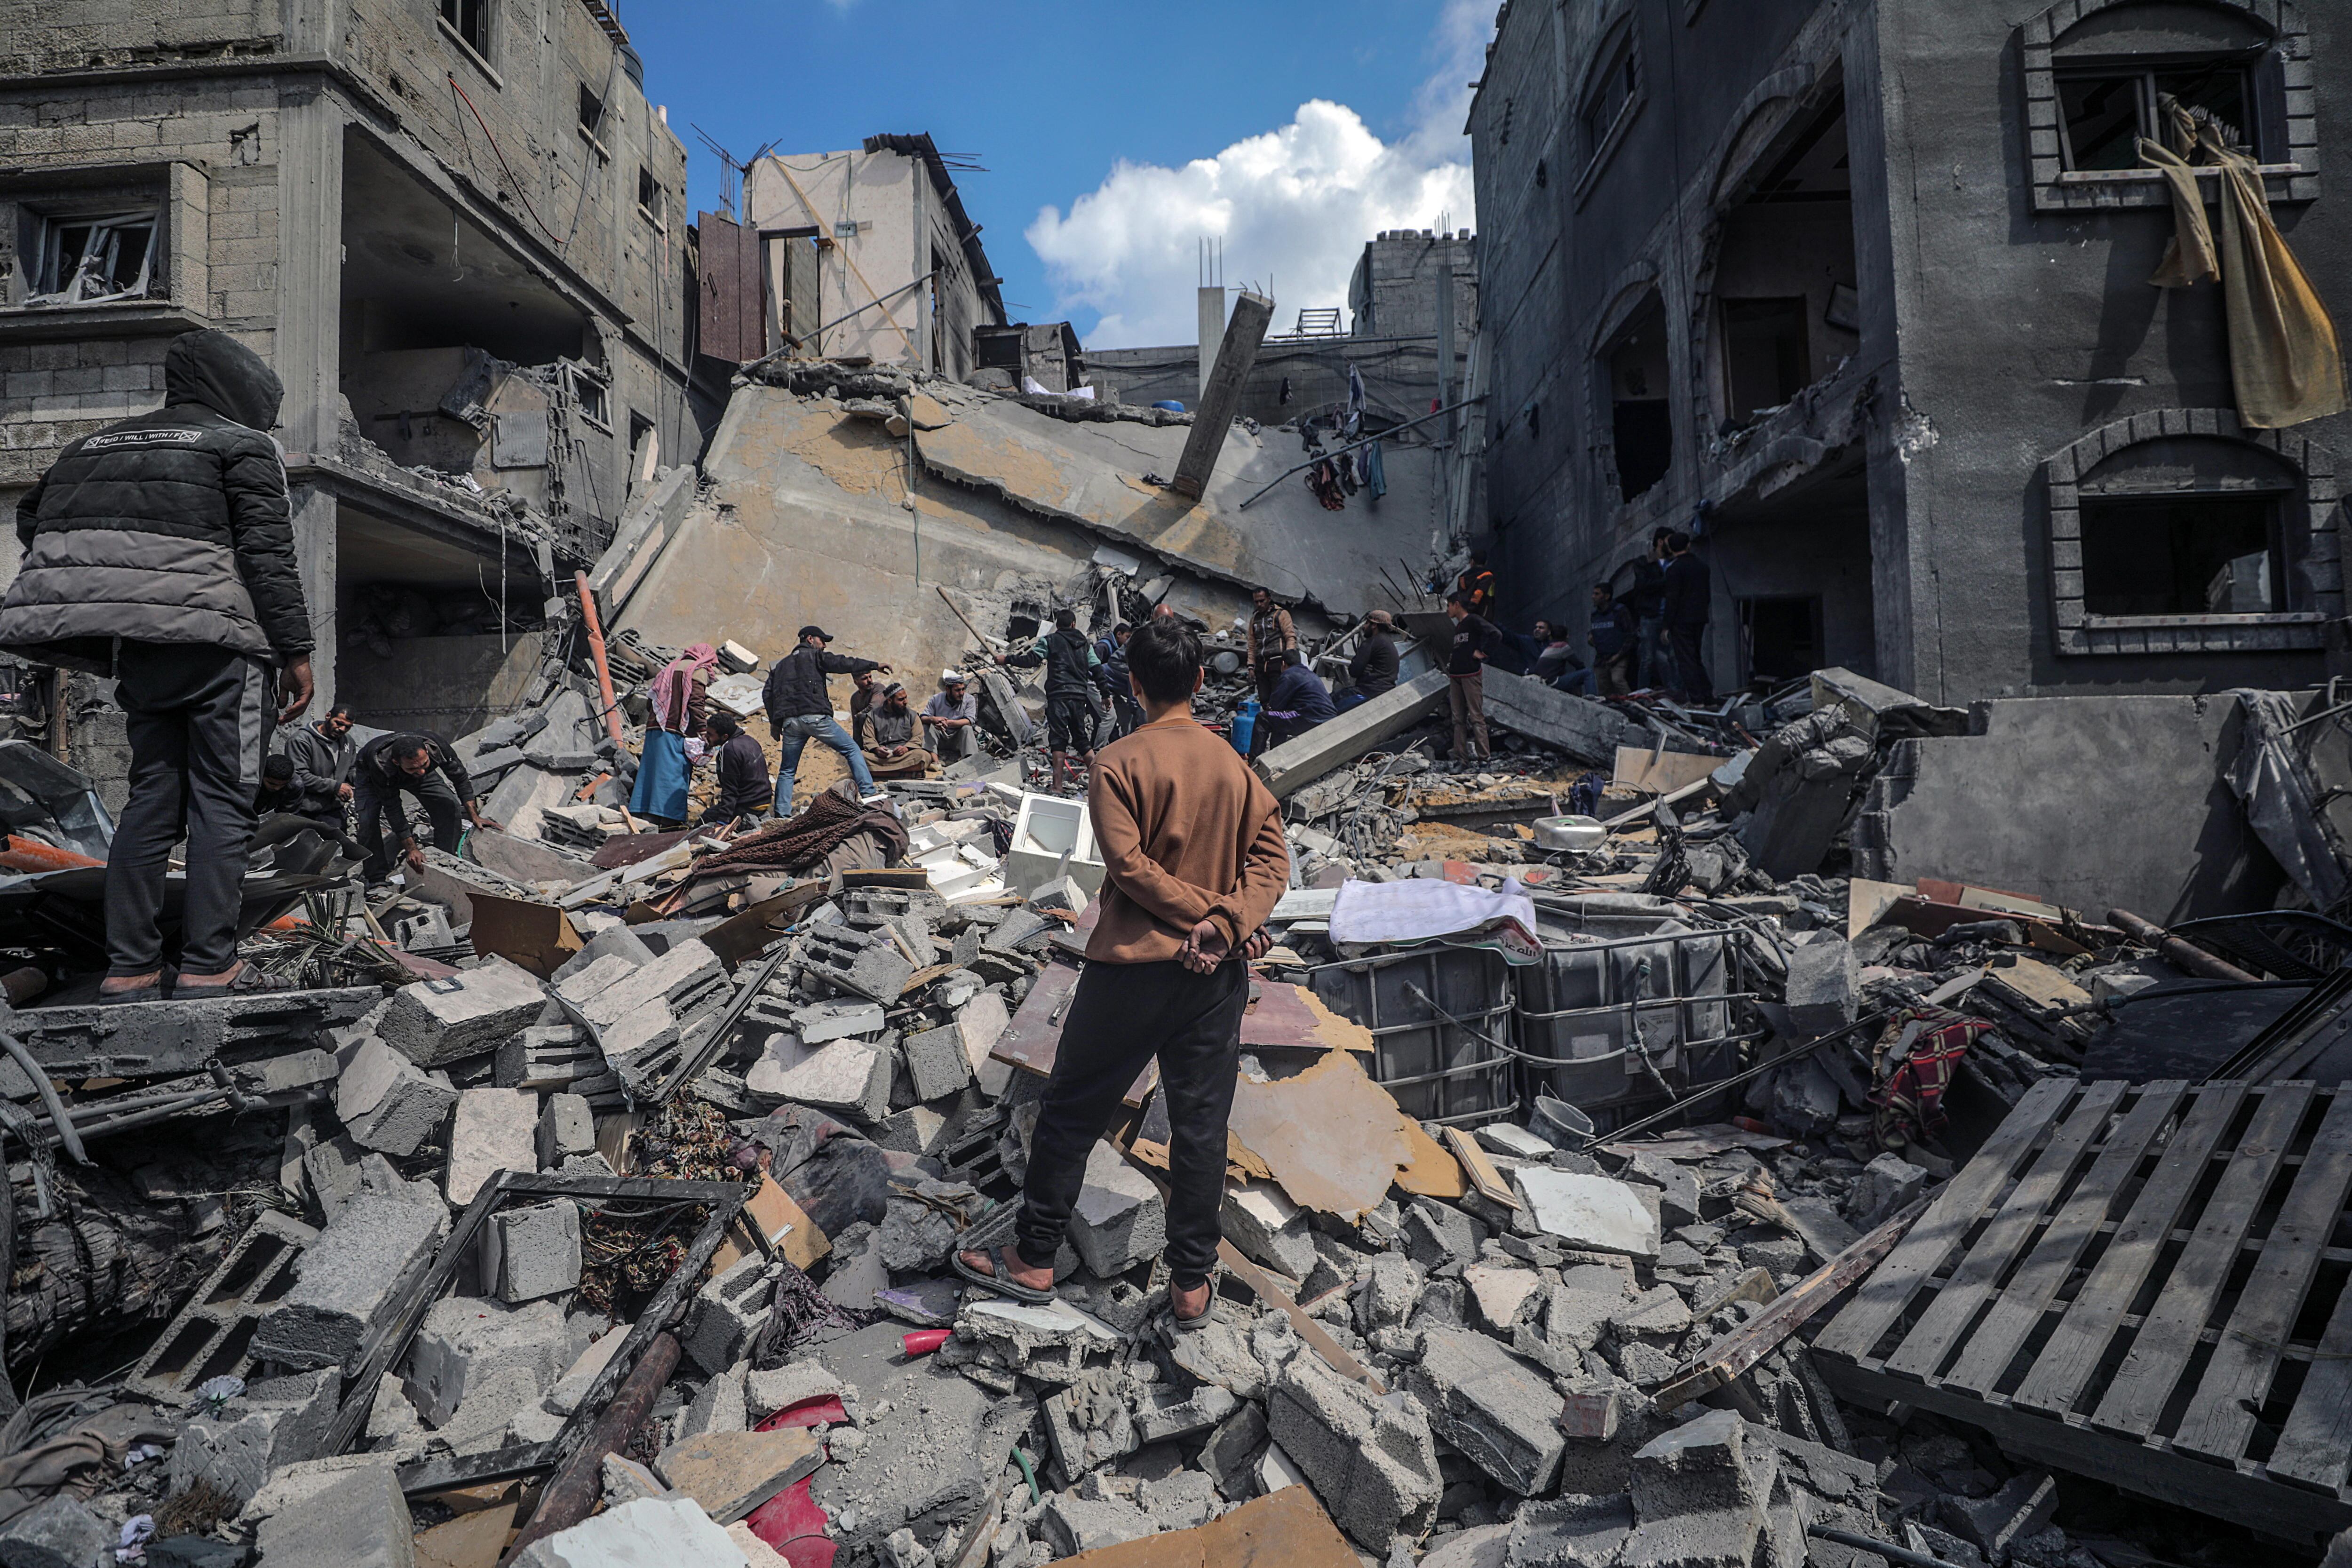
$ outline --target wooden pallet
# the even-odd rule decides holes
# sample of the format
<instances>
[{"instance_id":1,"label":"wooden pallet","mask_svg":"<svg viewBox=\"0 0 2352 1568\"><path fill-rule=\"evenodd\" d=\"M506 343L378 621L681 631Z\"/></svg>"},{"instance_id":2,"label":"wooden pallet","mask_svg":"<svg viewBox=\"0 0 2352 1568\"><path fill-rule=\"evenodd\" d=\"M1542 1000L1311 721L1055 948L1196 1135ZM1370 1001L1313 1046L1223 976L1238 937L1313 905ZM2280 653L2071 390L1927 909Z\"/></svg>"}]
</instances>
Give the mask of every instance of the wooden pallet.
<instances>
[{"instance_id":1,"label":"wooden pallet","mask_svg":"<svg viewBox=\"0 0 2352 1568\"><path fill-rule=\"evenodd\" d=\"M2036 1084L1815 1340L1811 1353L1823 1377L1847 1399L1880 1409L1895 1401L1981 1427L2013 1453L2284 1537L2318 1541L2352 1524L2352 1085L2153 1082L2138 1086L2048 1078Z\"/></svg>"}]
</instances>

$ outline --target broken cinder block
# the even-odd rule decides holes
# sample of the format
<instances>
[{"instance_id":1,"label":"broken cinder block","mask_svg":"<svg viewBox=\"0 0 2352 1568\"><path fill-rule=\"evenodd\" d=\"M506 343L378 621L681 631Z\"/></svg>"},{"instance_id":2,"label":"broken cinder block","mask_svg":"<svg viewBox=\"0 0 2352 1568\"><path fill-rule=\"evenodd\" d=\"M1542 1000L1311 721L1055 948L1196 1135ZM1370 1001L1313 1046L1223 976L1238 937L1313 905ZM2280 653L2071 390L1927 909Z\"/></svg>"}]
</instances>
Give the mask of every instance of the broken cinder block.
<instances>
[{"instance_id":1,"label":"broken cinder block","mask_svg":"<svg viewBox=\"0 0 2352 1568\"><path fill-rule=\"evenodd\" d=\"M579 1206L566 1199L548 1203L504 1209L487 1217L480 1251L481 1286L486 1292L510 1305L575 1289L582 1277L582 1256Z\"/></svg>"},{"instance_id":2,"label":"broken cinder block","mask_svg":"<svg viewBox=\"0 0 2352 1568\"><path fill-rule=\"evenodd\" d=\"M445 1213L397 1198L363 1195L352 1200L341 1215L325 1228L294 1265L298 1281L259 1322L250 1347L255 1357L300 1370L341 1365L411 1278L425 1265L447 1222Z\"/></svg>"},{"instance_id":3,"label":"broken cinder block","mask_svg":"<svg viewBox=\"0 0 2352 1568\"><path fill-rule=\"evenodd\" d=\"M379 1037L424 1068L492 1051L538 1019L547 999L541 981L508 960L495 957L446 979L414 982L396 990L378 1026Z\"/></svg>"},{"instance_id":4,"label":"broken cinder block","mask_svg":"<svg viewBox=\"0 0 2352 1568\"><path fill-rule=\"evenodd\" d=\"M406 1055L379 1038L362 1040L342 1070L335 1089L335 1109L348 1136L357 1145L397 1159L408 1156L437 1132L457 1101L458 1090L416 1066Z\"/></svg>"},{"instance_id":5,"label":"broken cinder block","mask_svg":"<svg viewBox=\"0 0 2352 1568\"><path fill-rule=\"evenodd\" d=\"M458 1098L449 1136L449 1159L443 1189L450 1204L460 1208L470 1203L487 1183L500 1170L534 1174L538 1169L536 1131L539 1111L537 1096L529 1090L481 1088L464 1090Z\"/></svg>"}]
</instances>

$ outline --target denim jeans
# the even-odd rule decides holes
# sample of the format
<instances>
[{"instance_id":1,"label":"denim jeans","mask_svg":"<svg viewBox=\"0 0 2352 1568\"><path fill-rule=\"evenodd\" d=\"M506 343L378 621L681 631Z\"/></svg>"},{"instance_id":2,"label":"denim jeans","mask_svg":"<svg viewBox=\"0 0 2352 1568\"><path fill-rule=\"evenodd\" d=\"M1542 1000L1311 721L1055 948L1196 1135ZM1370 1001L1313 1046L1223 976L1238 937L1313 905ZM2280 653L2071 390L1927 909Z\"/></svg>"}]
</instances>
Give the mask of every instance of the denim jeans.
<instances>
[{"instance_id":1,"label":"denim jeans","mask_svg":"<svg viewBox=\"0 0 2352 1568\"><path fill-rule=\"evenodd\" d=\"M860 795L873 793L876 786L862 752L845 731L827 713L787 717L777 723L776 733L781 744L778 773L775 787L775 815L780 817L790 816L796 767L805 745L811 740L822 741L844 757Z\"/></svg>"},{"instance_id":2,"label":"denim jeans","mask_svg":"<svg viewBox=\"0 0 2352 1568\"><path fill-rule=\"evenodd\" d=\"M1675 677L1665 623L1662 614L1654 617L1641 617L1637 628L1638 663L1635 679L1643 688L1665 688L1673 685Z\"/></svg>"}]
</instances>

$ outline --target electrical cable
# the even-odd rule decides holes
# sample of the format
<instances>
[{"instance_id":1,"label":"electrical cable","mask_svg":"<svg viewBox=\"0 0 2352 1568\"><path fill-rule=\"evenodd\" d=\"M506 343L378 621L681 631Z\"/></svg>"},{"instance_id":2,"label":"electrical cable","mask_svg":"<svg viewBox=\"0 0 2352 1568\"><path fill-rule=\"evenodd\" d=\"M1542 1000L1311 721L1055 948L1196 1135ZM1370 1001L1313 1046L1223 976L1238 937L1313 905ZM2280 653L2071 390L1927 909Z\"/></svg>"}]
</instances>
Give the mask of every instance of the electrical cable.
<instances>
[{"instance_id":1,"label":"electrical cable","mask_svg":"<svg viewBox=\"0 0 2352 1568\"><path fill-rule=\"evenodd\" d=\"M472 113L485 133L499 163L531 218L551 239L557 241L559 248L563 242L536 212L522 184L507 162L495 136L477 108L451 71L447 78L449 84Z\"/></svg>"}]
</instances>

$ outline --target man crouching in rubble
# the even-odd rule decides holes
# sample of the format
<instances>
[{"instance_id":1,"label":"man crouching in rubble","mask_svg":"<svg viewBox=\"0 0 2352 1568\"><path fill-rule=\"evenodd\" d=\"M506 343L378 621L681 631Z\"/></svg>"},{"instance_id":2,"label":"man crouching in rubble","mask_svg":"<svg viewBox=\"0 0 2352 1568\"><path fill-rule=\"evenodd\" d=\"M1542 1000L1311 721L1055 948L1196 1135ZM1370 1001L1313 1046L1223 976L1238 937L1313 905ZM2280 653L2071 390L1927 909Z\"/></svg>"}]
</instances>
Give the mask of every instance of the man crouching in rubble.
<instances>
[{"instance_id":1,"label":"man crouching in rubble","mask_svg":"<svg viewBox=\"0 0 2352 1568\"><path fill-rule=\"evenodd\" d=\"M293 548L285 468L272 436L283 391L278 378L255 353L220 331L180 335L165 351L165 405L68 444L16 508L23 563L0 608L0 647L29 659L116 677L131 752L128 798L110 847L104 894L110 971L100 994L105 1003L158 1000L167 994L159 921L169 855L185 827L186 883L176 996L284 988L236 958L236 931L272 712L281 724L299 716L312 698L311 633Z\"/></svg>"},{"instance_id":2,"label":"man crouching in rubble","mask_svg":"<svg viewBox=\"0 0 2352 1568\"><path fill-rule=\"evenodd\" d=\"M1276 801L1232 747L1192 718L1191 699L1204 679L1198 635L1171 621L1153 621L1134 635L1127 648L1131 688L1146 712L1146 724L1097 754L1087 801L1108 879L1035 1127L1014 1246L957 1254L959 1273L1019 1300L1050 1300L1054 1265L1082 1185L1087 1157L1145 1063L1157 1056L1171 1122L1167 1250L1171 1310L1179 1328L1208 1322L1241 1021L1250 991L1247 960L1262 955L1270 941L1262 925L1286 885L1287 851Z\"/></svg>"}]
</instances>

